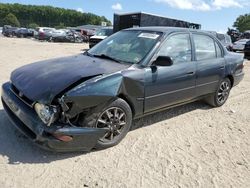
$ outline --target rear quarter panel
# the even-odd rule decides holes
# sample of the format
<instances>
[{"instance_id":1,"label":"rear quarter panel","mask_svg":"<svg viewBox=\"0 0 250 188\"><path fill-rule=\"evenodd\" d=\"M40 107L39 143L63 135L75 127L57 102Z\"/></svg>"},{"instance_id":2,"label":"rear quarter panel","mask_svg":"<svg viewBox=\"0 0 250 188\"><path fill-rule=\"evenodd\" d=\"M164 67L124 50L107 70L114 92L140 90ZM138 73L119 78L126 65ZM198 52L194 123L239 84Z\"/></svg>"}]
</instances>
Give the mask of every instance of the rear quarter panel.
<instances>
[{"instance_id":1,"label":"rear quarter panel","mask_svg":"<svg viewBox=\"0 0 250 188\"><path fill-rule=\"evenodd\" d=\"M226 64L226 76L232 76L235 81L239 75L243 74L243 69L244 55L242 54L240 54L232 52L227 52L225 56ZM236 85L236 83L233 84Z\"/></svg>"}]
</instances>

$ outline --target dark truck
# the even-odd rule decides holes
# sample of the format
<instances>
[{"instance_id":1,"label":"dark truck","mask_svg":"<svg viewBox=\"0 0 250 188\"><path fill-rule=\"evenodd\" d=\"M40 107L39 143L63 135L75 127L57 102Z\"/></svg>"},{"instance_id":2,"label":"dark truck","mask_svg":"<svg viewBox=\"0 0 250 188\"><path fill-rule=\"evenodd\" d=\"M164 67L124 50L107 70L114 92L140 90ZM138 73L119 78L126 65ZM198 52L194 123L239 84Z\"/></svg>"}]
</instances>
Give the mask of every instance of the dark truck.
<instances>
[{"instance_id":1,"label":"dark truck","mask_svg":"<svg viewBox=\"0 0 250 188\"><path fill-rule=\"evenodd\" d=\"M127 28L137 27L156 26L162 26L177 27L188 28L197 29L201 29L201 25L199 24L189 22L181 20L174 19L161 16L142 12L134 12L136 13L118 14L114 14L114 21L113 19L114 27L114 33Z\"/></svg>"}]
</instances>

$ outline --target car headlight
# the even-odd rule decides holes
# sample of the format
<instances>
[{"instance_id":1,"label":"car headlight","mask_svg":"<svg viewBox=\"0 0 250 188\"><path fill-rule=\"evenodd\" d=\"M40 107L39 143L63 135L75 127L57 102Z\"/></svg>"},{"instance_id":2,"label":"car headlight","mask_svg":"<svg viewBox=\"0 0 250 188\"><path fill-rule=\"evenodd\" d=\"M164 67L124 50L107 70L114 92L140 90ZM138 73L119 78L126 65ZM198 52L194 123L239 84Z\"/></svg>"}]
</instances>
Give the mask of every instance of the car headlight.
<instances>
[{"instance_id":1,"label":"car headlight","mask_svg":"<svg viewBox=\"0 0 250 188\"><path fill-rule=\"evenodd\" d=\"M34 107L35 110L38 115L43 122L44 123L48 126L49 126L55 121L56 117L57 109L55 107L44 105L45 104L36 103Z\"/></svg>"}]
</instances>

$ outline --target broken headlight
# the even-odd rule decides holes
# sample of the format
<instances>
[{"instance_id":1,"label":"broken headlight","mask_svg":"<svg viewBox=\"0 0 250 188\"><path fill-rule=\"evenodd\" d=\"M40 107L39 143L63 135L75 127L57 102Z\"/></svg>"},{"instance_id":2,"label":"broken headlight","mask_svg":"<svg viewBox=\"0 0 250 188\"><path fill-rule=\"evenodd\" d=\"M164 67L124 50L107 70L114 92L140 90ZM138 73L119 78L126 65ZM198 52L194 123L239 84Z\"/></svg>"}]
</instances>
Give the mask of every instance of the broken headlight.
<instances>
[{"instance_id":1,"label":"broken headlight","mask_svg":"<svg viewBox=\"0 0 250 188\"><path fill-rule=\"evenodd\" d=\"M57 109L56 107L44 105L45 104L36 103L34 107L35 110L38 115L43 122L44 123L48 126L50 126L56 119Z\"/></svg>"}]
</instances>

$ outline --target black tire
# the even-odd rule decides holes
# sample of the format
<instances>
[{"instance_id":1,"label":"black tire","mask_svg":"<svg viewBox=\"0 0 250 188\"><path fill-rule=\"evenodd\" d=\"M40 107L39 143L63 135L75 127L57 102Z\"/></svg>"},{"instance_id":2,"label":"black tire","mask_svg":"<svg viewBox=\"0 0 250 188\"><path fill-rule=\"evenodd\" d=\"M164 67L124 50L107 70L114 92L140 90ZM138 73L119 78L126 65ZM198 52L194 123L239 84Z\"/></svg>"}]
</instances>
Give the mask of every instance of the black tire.
<instances>
[{"instance_id":1,"label":"black tire","mask_svg":"<svg viewBox=\"0 0 250 188\"><path fill-rule=\"evenodd\" d=\"M230 92L230 91L232 87L231 81L227 78L224 78L219 84L219 85L216 92L210 96L206 98L205 99L206 102L210 105L214 107L219 107L223 105L227 100L229 96Z\"/></svg>"},{"instance_id":2,"label":"black tire","mask_svg":"<svg viewBox=\"0 0 250 188\"><path fill-rule=\"evenodd\" d=\"M130 129L132 122L132 112L130 107L126 101L120 98L118 98L112 102L93 109L85 116L83 121L83 125L87 127L92 127L103 128L99 126L101 125L109 130L107 134L102 138L98 140L95 149L103 149L117 145L126 135ZM99 121L102 117L106 111L115 109L116 107L119 111L124 112L125 123L123 126L119 125L111 125L101 124ZM109 134L113 134L113 140L111 136L110 135L111 139L106 138ZM115 135L117 129L119 131L119 134ZM115 128L111 128L111 127L108 128L108 126L115 126ZM121 127L120 131L116 126L117 126ZM108 122L111 124L109 120ZM118 116L117 119L119 119ZM110 132L114 131L113 132L113 133ZM109 119L111 118L106 118Z\"/></svg>"}]
</instances>

